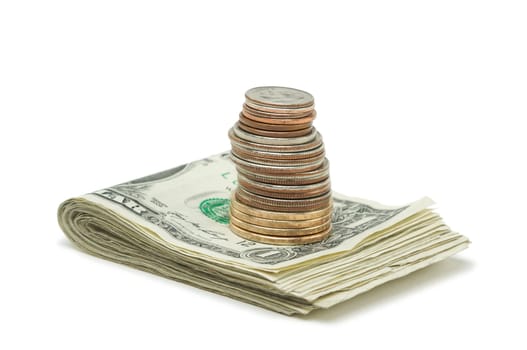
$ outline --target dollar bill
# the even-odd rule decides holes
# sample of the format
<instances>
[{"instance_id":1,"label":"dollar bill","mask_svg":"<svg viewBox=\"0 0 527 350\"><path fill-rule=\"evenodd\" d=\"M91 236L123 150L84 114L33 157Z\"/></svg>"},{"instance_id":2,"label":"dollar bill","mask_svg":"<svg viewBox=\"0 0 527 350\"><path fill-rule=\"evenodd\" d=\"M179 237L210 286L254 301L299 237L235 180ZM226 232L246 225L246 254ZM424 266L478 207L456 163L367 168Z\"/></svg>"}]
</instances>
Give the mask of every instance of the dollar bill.
<instances>
[{"instance_id":1,"label":"dollar bill","mask_svg":"<svg viewBox=\"0 0 527 350\"><path fill-rule=\"evenodd\" d=\"M467 247L469 242L467 238L451 231L436 213L428 209L433 203L430 199L424 198L404 206L387 206L334 193L333 230L329 237L318 243L292 246L278 246L258 243L240 238L229 230L229 206L231 195L237 184L237 175L228 153L222 153L165 171L104 189L65 201L59 208L59 224L67 236L78 246L89 253L286 314L307 313L314 309L330 307L387 281L394 279L443 259Z\"/></svg>"}]
</instances>

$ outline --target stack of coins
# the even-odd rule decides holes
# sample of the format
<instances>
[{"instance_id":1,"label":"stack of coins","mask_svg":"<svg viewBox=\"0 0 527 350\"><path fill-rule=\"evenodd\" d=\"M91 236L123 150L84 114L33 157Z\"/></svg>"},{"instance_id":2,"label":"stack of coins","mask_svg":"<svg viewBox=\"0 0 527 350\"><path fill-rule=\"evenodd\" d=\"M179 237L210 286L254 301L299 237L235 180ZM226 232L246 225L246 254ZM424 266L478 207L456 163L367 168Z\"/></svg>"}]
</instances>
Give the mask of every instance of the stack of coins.
<instances>
[{"instance_id":1,"label":"stack of coins","mask_svg":"<svg viewBox=\"0 0 527 350\"><path fill-rule=\"evenodd\" d=\"M263 243L288 245L312 243L322 240L331 233L332 198L329 174L329 166L321 136L312 125L316 115L313 96L306 92L296 89L281 87L258 87L248 90L245 95L246 100L238 122L228 131L232 146L231 157L238 171L238 185L232 196L230 210L230 226L232 231L243 238Z\"/></svg>"}]
</instances>

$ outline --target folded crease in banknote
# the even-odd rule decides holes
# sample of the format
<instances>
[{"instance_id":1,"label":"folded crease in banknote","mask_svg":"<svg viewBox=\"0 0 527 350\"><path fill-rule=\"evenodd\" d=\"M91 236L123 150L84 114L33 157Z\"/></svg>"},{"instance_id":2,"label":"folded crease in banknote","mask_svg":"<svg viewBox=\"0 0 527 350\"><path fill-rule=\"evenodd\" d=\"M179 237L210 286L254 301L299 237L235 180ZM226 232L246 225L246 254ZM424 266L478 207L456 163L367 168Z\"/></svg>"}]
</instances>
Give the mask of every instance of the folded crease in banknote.
<instances>
[{"instance_id":1,"label":"folded crease in banknote","mask_svg":"<svg viewBox=\"0 0 527 350\"><path fill-rule=\"evenodd\" d=\"M424 198L407 205L395 207L334 193L333 228L331 235L321 242L312 244L289 246L268 245L245 240L232 233L229 228L229 201L231 192L236 186L236 171L226 152L146 177L128 182L65 201L59 206L58 219L62 230L77 246L88 253L285 314L306 314L315 309L330 307L386 282L395 279L444 259L466 248L469 243L467 238L452 231L430 207L433 203L429 198Z\"/></svg>"}]
</instances>

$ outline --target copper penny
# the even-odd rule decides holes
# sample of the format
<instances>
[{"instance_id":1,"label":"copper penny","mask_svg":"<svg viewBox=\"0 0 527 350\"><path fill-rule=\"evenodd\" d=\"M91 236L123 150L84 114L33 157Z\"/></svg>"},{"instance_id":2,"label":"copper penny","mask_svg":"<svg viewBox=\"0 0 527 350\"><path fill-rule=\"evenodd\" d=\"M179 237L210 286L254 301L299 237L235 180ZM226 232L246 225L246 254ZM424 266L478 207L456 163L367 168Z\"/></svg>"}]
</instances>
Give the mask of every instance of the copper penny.
<instances>
[{"instance_id":1,"label":"copper penny","mask_svg":"<svg viewBox=\"0 0 527 350\"><path fill-rule=\"evenodd\" d=\"M311 132L311 128L307 128L298 130L290 131L273 131L265 130L254 128L243 123L239 121L238 125L241 129L247 132L258 135L268 137L280 138L297 137L306 135Z\"/></svg>"},{"instance_id":2,"label":"copper penny","mask_svg":"<svg viewBox=\"0 0 527 350\"><path fill-rule=\"evenodd\" d=\"M245 117L242 111L239 116L239 121L249 126L263 130L274 131L293 131L305 129L312 127L312 123L311 122L303 124L279 125L262 123L251 120Z\"/></svg>"},{"instance_id":3,"label":"copper penny","mask_svg":"<svg viewBox=\"0 0 527 350\"><path fill-rule=\"evenodd\" d=\"M230 227L232 232L243 238L261 243L267 244L282 245L294 245L314 243L321 241L328 236L331 232L331 226L325 231L311 235L304 236L298 237L281 237L265 235L260 234L249 231L230 223Z\"/></svg>"},{"instance_id":4,"label":"copper penny","mask_svg":"<svg viewBox=\"0 0 527 350\"><path fill-rule=\"evenodd\" d=\"M302 124L311 123L315 118L316 114L313 113L306 117L294 118L277 118L261 117L253 115L244 111L243 113L245 117L254 121L262 123L279 125L283 125Z\"/></svg>"},{"instance_id":5,"label":"copper penny","mask_svg":"<svg viewBox=\"0 0 527 350\"><path fill-rule=\"evenodd\" d=\"M332 214L330 213L324 216L317 218L306 220L282 220L268 219L262 218L247 214L239 210L234 206L230 206L231 215L232 215L245 222L250 224L272 228L287 228L292 229L307 228L317 226L326 223L331 220Z\"/></svg>"},{"instance_id":6,"label":"copper penny","mask_svg":"<svg viewBox=\"0 0 527 350\"><path fill-rule=\"evenodd\" d=\"M231 206L237 210L252 216L259 218L271 220L286 221L299 221L319 219L320 218L328 215L332 215L333 209L331 205L322 209L318 210L307 211L297 212L282 212L266 210L261 209L246 205L237 199L235 193L231 197Z\"/></svg>"},{"instance_id":7,"label":"copper penny","mask_svg":"<svg viewBox=\"0 0 527 350\"><path fill-rule=\"evenodd\" d=\"M331 225L331 221L327 221L319 225L309 227L299 228L287 228L267 227L245 222L239 218L232 212L230 214L230 222L236 226L255 233L273 236L290 237L296 237L310 235L314 234L319 233L328 229Z\"/></svg>"}]
</instances>

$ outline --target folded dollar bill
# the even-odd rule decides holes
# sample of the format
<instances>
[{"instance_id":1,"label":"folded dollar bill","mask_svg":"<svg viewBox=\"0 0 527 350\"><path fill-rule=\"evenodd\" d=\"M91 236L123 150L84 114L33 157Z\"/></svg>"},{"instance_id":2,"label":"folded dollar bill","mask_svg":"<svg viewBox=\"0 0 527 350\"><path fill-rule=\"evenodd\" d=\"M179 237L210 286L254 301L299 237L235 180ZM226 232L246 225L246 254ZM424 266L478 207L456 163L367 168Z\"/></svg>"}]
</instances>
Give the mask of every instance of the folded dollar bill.
<instances>
[{"instance_id":1,"label":"folded dollar bill","mask_svg":"<svg viewBox=\"0 0 527 350\"><path fill-rule=\"evenodd\" d=\"M236 171L227 152L68 200L59 205L58 222L67 237L81 249L88 253L285 314L306 314L315 309L330 307L388 281L395 279L448 257L467 247L469 243L467 238L452 231L443 222L439 215L429 208L433 203L430 199L424 198L408 205L393 207L334 193L333 230L329 237L318 243L292 246L279 246L263 244L242 239L229 230L229 206L231 193L236 186Z\"/></svg>"}]
</instances>

